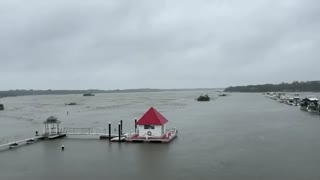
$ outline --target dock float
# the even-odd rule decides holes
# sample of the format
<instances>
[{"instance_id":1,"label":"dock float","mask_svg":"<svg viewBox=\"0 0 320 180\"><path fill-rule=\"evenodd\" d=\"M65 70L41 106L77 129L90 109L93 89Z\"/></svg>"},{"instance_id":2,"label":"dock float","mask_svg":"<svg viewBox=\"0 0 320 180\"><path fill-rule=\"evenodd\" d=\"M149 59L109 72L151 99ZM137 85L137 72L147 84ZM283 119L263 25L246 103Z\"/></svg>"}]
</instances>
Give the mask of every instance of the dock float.
<instances>
[{"instance_id":1,"label":"dock float","mask_svg":"<svg viewBox=\"0 0 320 180\"><path fill-rule=\"evenodd\" d=\"M42 136L34 136L36 137L32 137L20 140L10 142L3 144L0 145L0 149L1 148L9 147L11 149L19 147L20 145L27 144L31 144L37 141L38 140L42 140L46 137Z\"/></svg>"}]
</instances>

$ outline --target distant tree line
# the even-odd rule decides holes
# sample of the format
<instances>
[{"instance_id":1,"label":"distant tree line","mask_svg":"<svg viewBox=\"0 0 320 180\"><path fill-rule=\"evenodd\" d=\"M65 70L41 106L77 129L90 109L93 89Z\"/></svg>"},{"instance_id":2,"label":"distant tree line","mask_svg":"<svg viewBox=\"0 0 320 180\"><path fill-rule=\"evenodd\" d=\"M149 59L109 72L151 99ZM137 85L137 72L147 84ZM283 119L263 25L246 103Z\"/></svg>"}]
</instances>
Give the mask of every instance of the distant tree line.
<instances>
[{"instance_id":1,"label":"distant tree line","mask_svg":"<svg viewBox=\"0 0 320 180\"><path fill-rule=\"evenodd\" d=\"M118 89L112 90L100 90L96 89L82 90L50 90L52 89L44 90L35 90L31 89L29 90L21 89L4 91L0 91L0 98L3 97L21 96L34 95L55 95L72 94L76 94L95 93L93 94L102 93L116 93L135 92L151 92L170 91L180 91L199 90L216 90L214 89L208 88L188 89L154 89L146 88L142 88L140 89L126 89L122 90Z\"/></svg>"},{"instance_id":2,"label":"distant tree line","mask_svg":"<svg viewBox=\"0 0 320 180\"><path fill-rule=\"evenodd\" d=\"M17 90L12 90L4 91L0 91L0 97L6 97L19 96L38 95L57 95L72 94L76 94L95 93L93 94L100 93L105 93L124 92L141 92L152 91L156 91L156 89L137 89L133 90L129 89L125 90L121 90L117 89L113 90L100 90L96 89L82 90L53 90L49 89L47 90L32 90L34 89L27 90L23 89L19 89Z\"/></svg>"},{"instance_id":3,"label":"distant tree line","mask_svg":"<svg viewBox=\"0 0 320 180\"><path fill-rule=\"evenodd\" d=\"M244 86L239 86L229 87L224 90L226 92L320 92L320 81L304 81L306 82L300 81L295 81L291 83L289 83L273 84L252 85Z\"/></svg>"}]
</instances>

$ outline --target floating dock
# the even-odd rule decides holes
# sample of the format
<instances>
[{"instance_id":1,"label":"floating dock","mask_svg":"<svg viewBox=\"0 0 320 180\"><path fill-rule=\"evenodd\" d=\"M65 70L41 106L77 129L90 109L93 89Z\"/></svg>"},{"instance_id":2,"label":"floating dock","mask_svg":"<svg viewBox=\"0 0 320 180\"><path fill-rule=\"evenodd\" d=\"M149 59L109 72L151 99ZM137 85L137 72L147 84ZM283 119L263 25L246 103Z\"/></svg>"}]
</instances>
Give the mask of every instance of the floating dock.
<instances>
[{"instance_id":1,"label":"floating dock","mask_svg":"<svg viewBox=\"0 0 320 180\"><path fill-rule=\"evenodd\" d=\"M50 140L61 138L66 137L66 134L62 133L63 134L55 134L47 136L46 138Z\"/></svg>"},{"instance_id":2,"label":"floating dock","mask_svg":"<svg viewBox=\"0 0 320 180\"><path fill-rule=\"evenodd\" d=\"M46 138L43 136L34 136L36 137L32 137L20 140L9 142L5 144L1 144L0 147L1 148L10 147L8 148L15 146L13 147L17 147L24 144L30 144L30 142L34 142L38 140L42 140Z\"/></svg>"},{"instance_id":3,"label":"floating dock","mask_svg":"<svg viewBox=\"0 0 320 180\"><path fill-rule=\"evenodd\" d=\"M176 138L178 134L178 130L174 128L174 129L167 130L165 134L164 135L159 137L149 136L139 136L139 134L135 134L127 138L126 137L126 142L139 143L169 143L174 139Z\"/></svg>"}]
</instances>

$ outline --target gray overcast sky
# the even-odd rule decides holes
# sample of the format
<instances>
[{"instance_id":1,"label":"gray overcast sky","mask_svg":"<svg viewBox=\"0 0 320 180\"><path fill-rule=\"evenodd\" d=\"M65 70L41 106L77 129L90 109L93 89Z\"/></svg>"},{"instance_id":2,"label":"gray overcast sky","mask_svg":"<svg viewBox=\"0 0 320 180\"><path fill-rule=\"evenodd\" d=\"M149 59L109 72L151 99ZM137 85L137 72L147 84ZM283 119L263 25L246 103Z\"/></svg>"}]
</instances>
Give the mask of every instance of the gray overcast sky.
<instances>
[{"instance_id":1,"label":"gray overcast sky","mask_svg":"<svg viewBox=\"0 0 320 180\"><path fill-rule=\"evenodd\" d=\"M198 0L185 0L89 0L0 0L0 89L84 89L167 88L224 87L232 85L290 82L294 80L315 80L320 77L320 1L316 0Z\"/></svg>"}]
</instances>

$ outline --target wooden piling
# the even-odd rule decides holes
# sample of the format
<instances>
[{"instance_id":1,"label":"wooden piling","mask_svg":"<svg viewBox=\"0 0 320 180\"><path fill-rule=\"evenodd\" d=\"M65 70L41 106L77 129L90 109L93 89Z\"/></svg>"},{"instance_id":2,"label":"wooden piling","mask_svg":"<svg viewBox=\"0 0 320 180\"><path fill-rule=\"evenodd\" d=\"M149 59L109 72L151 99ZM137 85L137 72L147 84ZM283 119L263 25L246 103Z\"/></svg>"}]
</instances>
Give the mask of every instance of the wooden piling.
<instances>
[{"instance_id":1,"label":"wooden piling","mask_svg":"<svg viewBox=\"0 0 320 180\"><path fill-rule=\"evenodd\" d=\"M109 133L108 131L109 135L109 141L111 141L111 122L109 122L108 129Z\"/></svg>"},{"instance_id":2,"label":"wooden piling","mask_svg":"<svg viewBox=\"0 0 320 180\"><path fill-rule=\"evenodd\" d=\"M120 127L121 129L121 124L119 122L118 127L119 130L118 131L119 139L119 143L121 140L121 131Z\"/></svg>"},{"instance_id":3,"label":"wooden piling","mask_svg":"<svg viewBox=\"0 0 320 180\"><path fill-rule=\"evenodd\" d=\"M123 133L123 122L124 121L120 120L120 128L121 132L120 130L121 136Z\"/></svg>"},{"instance_id":4,"label":"wooden piling","mask_svg":"<svg viewBox=\"0 0 320 180\"><path fill-rule=\"evenodd\" d=\"M135 117L135 133L137 133L137 119Z\"/></svg>"}]
</instances>

